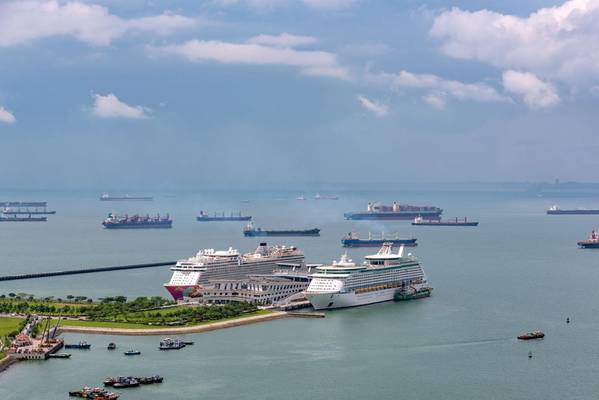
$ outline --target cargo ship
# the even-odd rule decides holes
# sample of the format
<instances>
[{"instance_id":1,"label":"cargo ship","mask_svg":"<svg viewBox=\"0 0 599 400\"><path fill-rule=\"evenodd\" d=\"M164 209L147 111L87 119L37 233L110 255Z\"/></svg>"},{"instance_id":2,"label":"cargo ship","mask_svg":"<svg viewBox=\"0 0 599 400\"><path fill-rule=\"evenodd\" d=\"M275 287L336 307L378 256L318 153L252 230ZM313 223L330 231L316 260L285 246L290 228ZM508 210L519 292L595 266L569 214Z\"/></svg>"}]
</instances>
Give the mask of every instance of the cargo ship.
<instances>
[{"instance_id":1,"label":"cargo ship","mask_svg":"<svg viewBox=\"0 0 599 400\"><path fill-rule=\"evenodd\" d=\"M416 217L412 223L413 226L478 226L479 222L475 221L468 221L466 217L462 219L457 218L448 220L444 220L438 219L428 220L421 217Z\"/></svg>"},{"instance_id":2,"label":"cargo ship","mask_svg":"<svg viewBox=\"0 0 599 400\"><path fill-rule=\"evenodd\" d=\"M0 207L45 207L47 206L47 202L43 201L39 202L30 202L16 201L13 201L9 202L0 202Z\"/></svg>"},{"instance_id":3,"label":"cargo ship","mask_svg":"<svg viewBox=\"0 0 599 400\"><path fill-rule=\"evenodd\" d=\"M359 211L353 212L349 212L344 214L345 219L352 220L410 220L420 216L431 220L436 219L440 219L443 210L437 207L431 206L424 206L402 205L396 202L394 202L391 206L379 204L380 203L368 203L367 210L364 212Z\"/></svg>"},{"instance_id":4,"label":"cargo ship","mask_svg":"<svg viewBox=\"0 0 599 400\"><path fill-rule=\"evenodd\" d=\"M265 243L261 243L255 251L243 254L232 248L221 251L210 249L201 250L194 256L187 259L179 260L176 265L170 268L173 272L171 279L164 286L176 301L186 297L196 297L201 296L199 290L209 285L211 280L232 279L242 279L251 274L270 274L284 265L291 267L304 265L304 254L294 246L269 246Z\"/></svg>"},{"instance_id":5,"label":"cargo ship","mask_svg":"<svg viewBox=\"0 0 599 400\"><path fill-rule=\"evenodd\" d=\"M167 213L166 216L162 217L158 214L154 217L150 217L149 215L143 216L136 214L132 216L127 215L121 216L111 213L102 223L103 226L108 229L139 229L162 228L172 228L172 220Z\"/></svg>"},{"instance_id":6,"label":"cargo ship","mask_svg":"<svg viewBox=\"0 0 599 400\"><path fill-rule=\"evenodd\" d=\"M260 228L255 228L251 222L245 227L243 231L244 235L249 237L262 236L320 236L320 229L317 228L301 230L264 230Z\"/></svg>"},{"instance_id":7,"label":"cargo ship","mask_svg":"<svg viewBox=\"0 0 599 400\"><path fill-rule=\"evenodd\" d=\"M25 217L20 217L16 215L12 214L4 214L0 216L0 222L45 222L47 221L47 217L43 216L44 217L34 217L30 215Z\"/></svg>"},{"instance_id":8,"label":"cargo ship","mask_svg":"<svg viewBox=\"0 0 599 400\"><path fill-rule=\"evenodd\" d=\"M210 215L201 210L199 214L196 218L197 221L209 222L214 221L249 221L253 218L250 216L245 216L240 213L233 213L226 215L223 213Z\"/></svg>"},{"instance_id":9,"label":"cargo ship","mask_svg":"<svg viewBox=\"0 0 599 400\"><path fill-rule=\"evenodd\" d=\"M334 195L322 195L319 193L317 193L314 197L315 200L338 200L339 198L338 196Z\"/></svg>"},{"instance_id":10,"label":"cargo ship","mask_svg":"<svg viewBox=\"0 0 599 400\"><path fill-rule=\"evenodd\" d=\"M599 237L595 230L592 230L591 234L589 235L588 239L577 242L577 245L582 248L599 248Z\"/></svg>"},{"instance_id":11,"label":"cargo ship","mask_svg":"<svg viewBox=\"0 0 599 400\"><path fill-rule=\"evenodd\" d=\"M1 212L1 214L6 215L52 215L56 214L56 211L47 210L45 207L40 209L39 208L35 208L32 210L27 207L25 208L17 208L5 207Z\"/></svg>"},{"instance_id":12,"label":"cargo ship","mask_svg":"<svg viewBox=\"0 0 599 400\"><path fill-rule=\"evenodd\" d=\"M386 236L382 233L376 236L369 233L368 235L368 239L360 239L356 233L351 232L342 238L341 242L343 247L381 247L384 243L389 243L394 246L405 245L403 246L413 247L417 246L417 238L400 238L398 234L390 236Z\"/></svg>"},{"instance_id":13,"label":"cargo ship","mask_svg":"<svg viewBox=\"0 0 599 400\"><path fill-rule=\"evenodd\" d=\"M582 208L572 209L561 209L558 205L554 205L548 209L547 212L548 215L594 215L599 214L599 209L586 209Z\"/></svg>"},{"instance_id":14,"label":"cargo ship","mask_svg":"<svg viewBox=\"0 0 599 400\"><path fill-rule=\"evenodd\" d=\"M132 196L128 195L122 196L112 196L106 193L103 193L100 197L101 202L102 201L152 201L154 197L142 196Z\"/></svg>"}]
</instances>

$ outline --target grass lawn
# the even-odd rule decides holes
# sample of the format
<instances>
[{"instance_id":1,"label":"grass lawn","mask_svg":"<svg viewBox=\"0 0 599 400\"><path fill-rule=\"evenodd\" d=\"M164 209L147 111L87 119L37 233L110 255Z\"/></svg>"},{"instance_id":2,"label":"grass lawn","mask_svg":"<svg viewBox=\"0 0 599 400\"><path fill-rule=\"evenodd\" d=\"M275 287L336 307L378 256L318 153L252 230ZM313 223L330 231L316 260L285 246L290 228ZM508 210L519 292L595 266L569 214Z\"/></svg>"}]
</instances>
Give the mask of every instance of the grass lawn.
<instances>
[{"instance_id":1,"label":"grass lawn","mask_svg":"<svg viewBox=\"0 0 599 400\"><path fill-rule=\"evenodd\" d=\"M0 317L0 337L5 336L14 331L19 329L24 319L22 318L4 317Z\"/></svg>"},{"instance_id":2,"label":"grass lawn","mask_svg":"<svg viewBox=\"0 0 599 400\"><path fill-rule=\"evenodd\" d=\"M61 324L65 326L71 326L107 328L126 329L151 329L174 328L186 326L199 326L211 323L238 319L251 316L264 315L271 313L269 310L259 310L254 312L240 315L240 316L217 320L205 321L193 324L172 326L168 325L149 325L133 323L117 322L88 321L76 320L61 320Z\"/></svg>"}]
</instances>

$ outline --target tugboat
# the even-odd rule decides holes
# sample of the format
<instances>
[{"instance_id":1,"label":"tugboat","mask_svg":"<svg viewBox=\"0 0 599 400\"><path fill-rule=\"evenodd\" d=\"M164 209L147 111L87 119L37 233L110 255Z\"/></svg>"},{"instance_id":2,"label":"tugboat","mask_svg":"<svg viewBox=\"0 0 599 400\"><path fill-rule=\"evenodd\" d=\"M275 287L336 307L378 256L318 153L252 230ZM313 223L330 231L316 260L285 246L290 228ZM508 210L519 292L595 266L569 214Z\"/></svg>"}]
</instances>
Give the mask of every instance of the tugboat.
<instances>
[{"instance_id":1,"label":"tugboat","mask_svg":"<svg viewBox=\"0 0 599 400\"><path fill-rule=\"evenodd\" d=\"M386 243L390 243L394 246L399 246L403 245L407 247L412 247L417 246L416 238L401 239L397 233L391 237L386 236L382 233L377 236L368 233L368 239L360 239L356 233L351 232L342 238L341 242L344 247L379 247Z\"/></svg>"},{"instance_id":2,"label":"tugboat","mask_svg":"<svg viewBox=\"0 0 599 400\"><path fill-rule=\"evenodd\" d=\"M132 216L127 215L121 216L111 213L102 223L103 226L108 229L138 229L161 228L171 228L173 222L169 215L162 217L158 214L154 217L150 217L149 215L143 216L136 214Z\"/></svg>"},{"instance_id":3,"label":"tugboat","mask_svg":"<svg viewBox=\"0 0 599 400\"><path fill-rule=\"evenodd\" d=\"M462 219L454 218L456 219L446 220L436 219L430 220L426 220L419 216L414 219L412 223L413 226L478 226L479 222L473 221L468 221L466 217Z\"/></svg>"},{"instance_id":4,"label":"tugboat","mask_svg":"<svg viewBox=\"0 0 599 400\"><path fill-rule=\"evenodd\" d=\"M430 297L433 289L432 287L428 287L417 289L411 287L405 290L401 290L395 294L394 300L399 301L404 301L423 298Z\"/></svg>"},{"instance_id":5,"label":"tugboat","mask_svg":"<svg viewBox=\"0 0 599 400\"><path fill-rule=\"evenodd\" d=\"M161 340L159 345L159 349L162 350L178 350L185 347L186 345L182 340L176 339L166 338L162 340Z\"/></svg>"},{"instance_id":6,"label":"tugboat","mask_svg":"<svg viewBox=\"0 0 599 400\"><path fill-rule=\"evenodd\" d=\"M537 331L530 332L525 334L523 334L517 337L517 339L522 340L526 340L539 339L544 338L545 334L542 332L537 330Z\"/></svg>"},{"instance_id":7,"label":"tugboat","mask_svg":"<svg viewBox=\"0 0 599 400\"><path fill-rule=\"evenodd\" d=\"M115 350L117 347L115 343L112 342L108 344L107 349L110 350Z\"/></svg>"},{"instance_id":8,"label":"tugboat","mask_svg":"<svg viewBox=\"0 0 599 400\"><path fill-rule=\"evenodd\" d=\"M588 239L586 240L581 241L577 242L577 245L581 248L599 248L599 237L596 231L594 230L593 229Z\"/></svg>"},{"instance_id":9,"label":"tugboat","mask_svg":"<svg viewBox=\"0 0 599 400\"><path fill-rule=\"evenodd\" d=\"M249 221L253 218L250 216L243 216L240 212L235 214L231 213L230 215L226 215L223 213L217 214L216 212L213 216L209 215L203 211L200 211L200 215L196 217L196 220L202 222L225 221Z\"/></svg>"},{"instance_id":10,"label":"tugboat","mask_svg":"<svg viewBox=\"0 0 599 400\"><path fill-rule=\"evenodd\" d=\"M91 348L91 344L90 344L85 341L80 341L80 342L72 344L66 344L65 343L64 348L69 349L89 349Z\"/></svg>"},{"instance_id":11,"label":"tugboat","mask_svg":"<svg viewBox=\"0 0 599 400\"><path fill-rule=\"evenodd\" d=\"M249 223L243 230L244 236L250 237L261 236L320 236L320 229L317 228L301 230L264 230L260 228L255 228L253 224Z\"/></svg>"},{"instance_id":12,"label":"tugboat","mask_svg":"<svg viewBox=\"0 0 599 400\"><path fill-rule=\"evenodd\" d=\"M124 352L124 355L127 356L140 355L141 353L140 351L131 349Z\"/></svg>"}]
</instances>

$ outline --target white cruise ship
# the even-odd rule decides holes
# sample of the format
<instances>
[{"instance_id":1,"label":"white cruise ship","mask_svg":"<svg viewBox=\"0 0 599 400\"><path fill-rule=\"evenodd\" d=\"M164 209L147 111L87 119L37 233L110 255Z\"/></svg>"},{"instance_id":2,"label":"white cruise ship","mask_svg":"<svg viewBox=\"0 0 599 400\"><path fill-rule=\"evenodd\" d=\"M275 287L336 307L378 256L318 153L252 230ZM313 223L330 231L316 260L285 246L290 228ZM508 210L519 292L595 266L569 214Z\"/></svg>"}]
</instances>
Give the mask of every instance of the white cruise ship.
<instances>
[{"instance_id":1,"label":"white cruise ship","mask_svg":"<svg viewBox=\"0 0 599 400\"><path fill-rule=\"evenodd\" d=\"M259 247L252 253L240 254L236 249L230 248L224 251L217 251L213 249L200 250L194 257L178 261L175 266L171 267L173 274L169 282L163 285L176 301L185 297L194 297L194 293L200 288L207 285L211 280L224 279L238 279L245 278L251 274L268 274L279 268L279 264L304 265L304 254L294 246L269 246L265 243L261 243Z\"/></svg>"},{"instance_id":2,"label":"white cruise ship","mask_svg":"<svg viewBox=\"0 0 599 400\"><path fill-rule=\"evenodd\" d=\"M394 253L391 244L387 243L374 255L366 256L364 264L358 265L343 255L339 261L332 264L318 267L306 292L306 296L316 310L331 309L357 306L393 300L396 295L415 293L420 293L430 289L426 276L418 260L410 254L403 256L404 249L402 245L398 253Z\"/></svg>"}]
</instances>

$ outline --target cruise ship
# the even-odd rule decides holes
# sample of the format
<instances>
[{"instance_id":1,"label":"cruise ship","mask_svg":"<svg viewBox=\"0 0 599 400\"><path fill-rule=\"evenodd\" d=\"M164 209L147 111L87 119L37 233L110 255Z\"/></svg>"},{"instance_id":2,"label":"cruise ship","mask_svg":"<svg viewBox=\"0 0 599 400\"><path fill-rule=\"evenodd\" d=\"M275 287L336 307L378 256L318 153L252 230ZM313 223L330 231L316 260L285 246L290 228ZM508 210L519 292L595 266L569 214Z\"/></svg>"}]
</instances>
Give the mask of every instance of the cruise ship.
<instances>
[{"instance_id":1,"label":"cruise ship","mask_svg":"<svg viewBox=\"0 0 599 400\"><path fill-rule=\"evenodd\" d=\"M209 285L209 281L214 280L244 278L251 274L268 274L277 269L279 264L296 265L304 265L304 254L294 246L269 246L265 243L261 243L254 252L243 254L232 248L222 251L211 249L200 250L194 257L178 261L175 266L171 267L173 274L169 282L163 285L175 300L197 296L198 289Z\"/></svg>"},{"instance_id":2,"label":"cruise ship","mask_svg":"<svg viewBox=\"0 0 599 400\"><path fill-rule=\"evenodd\" d=\"M425 274L418 260L410 254L404 256L404 247L401 246L398 253L394 253L391 244L385 243L377 254L366 256L363 264L359 265L355 263L344 254L339 261L335 261L330 265L319 266L306 292L306 296L315 309L332 309L358 306L393 300L398 295L405 294L430 293L430 288Z\"/></svg>"}]
</instances>

